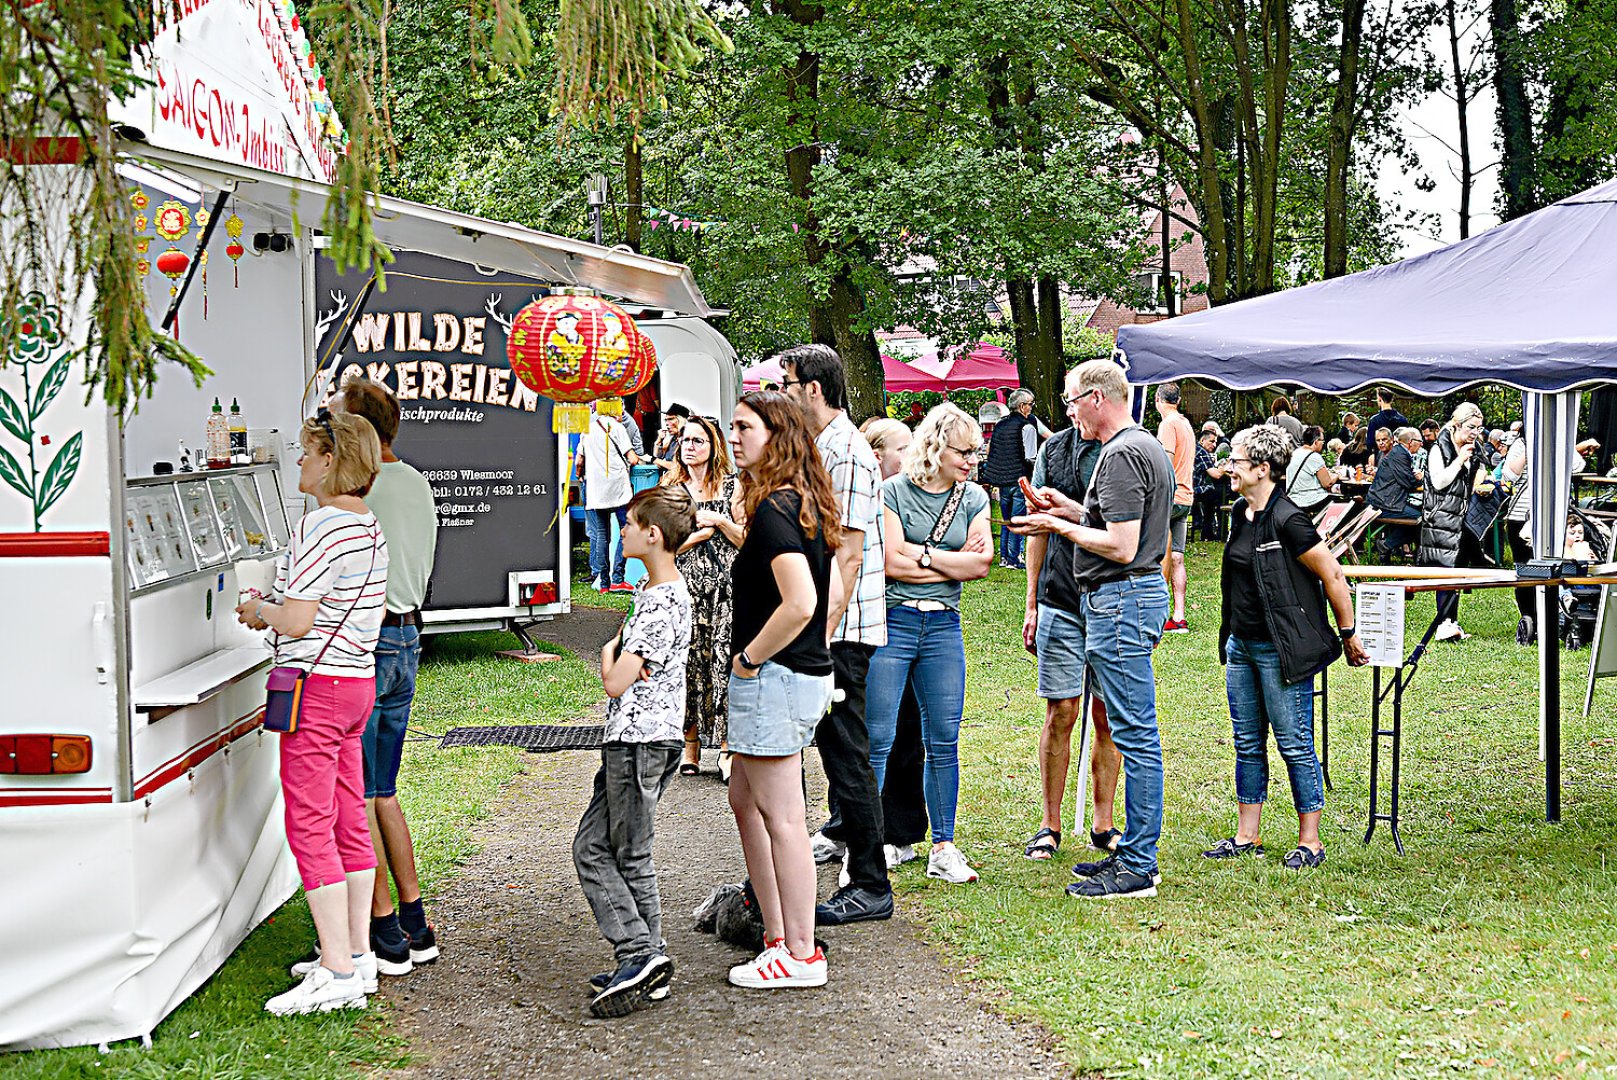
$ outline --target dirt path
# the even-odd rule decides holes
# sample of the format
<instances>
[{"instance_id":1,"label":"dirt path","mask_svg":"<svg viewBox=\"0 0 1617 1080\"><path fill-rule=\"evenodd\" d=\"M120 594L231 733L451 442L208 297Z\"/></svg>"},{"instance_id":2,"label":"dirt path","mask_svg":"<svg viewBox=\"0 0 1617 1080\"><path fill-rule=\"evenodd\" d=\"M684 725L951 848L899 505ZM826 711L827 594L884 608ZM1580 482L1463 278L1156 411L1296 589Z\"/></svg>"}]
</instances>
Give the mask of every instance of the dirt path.
<instances>
[{"instance_id":1,"label":"dirt path","mask_svg":"<svg viewBox=\"0 0 1617 1080\"><path fill-rule=\"evenodd\" d=\"M416 1058L414 1066L396 1075L409 1078L571 1076L757 1077L761 1075L862 1077L933 1076L1059 1077L1071 1073L1041 1047L1038 1030L1013 1026L971 999L913 932L902 907L890 922L821 931L831 947L831 983L823 989L769 993L734 989L724 979L729 966L744 959L737 951L692 929L689 914L716 882L740 880L745 872L724 788L713 774L711 752L700 778L676 778L659 810L656 856L669 950L678 967L669 999L621 1020L600 1021L589 1016L585 981L611 961L575 878L569 847L599 759L590 752L537 754L479 831L483 849L430 908L446 953L440 962L401 980L383 979L383 993ZM581 609L564 623L545 627L543 636L591 658L617 627L617 613ZM811 795L823 805L823 781L812 753ZM834 887L833 870L824 870L821 896Z\"/></svg>"}]
</instances>

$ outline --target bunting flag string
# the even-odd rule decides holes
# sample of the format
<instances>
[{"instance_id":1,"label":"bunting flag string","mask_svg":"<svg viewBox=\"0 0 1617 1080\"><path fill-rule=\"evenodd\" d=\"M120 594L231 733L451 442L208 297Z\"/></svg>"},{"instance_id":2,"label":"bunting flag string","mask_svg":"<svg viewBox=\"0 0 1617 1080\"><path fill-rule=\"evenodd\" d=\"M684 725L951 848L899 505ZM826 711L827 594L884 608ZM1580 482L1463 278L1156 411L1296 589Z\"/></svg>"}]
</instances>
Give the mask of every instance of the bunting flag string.
<instances>
[{"instance_id":1,"label":"bunting flag string","mask_svg":"<svg viewBox=\"0 0 1617 1080\"><path fill-rule=\"evenodd\" d=\"M647 230L654 230L660 227L666 227L678 231L700 232L705 230L727 226L728 222L718 221L701 221L673 211L656 207L645 203L642 208Z\"/></svg>"}]
</instances>

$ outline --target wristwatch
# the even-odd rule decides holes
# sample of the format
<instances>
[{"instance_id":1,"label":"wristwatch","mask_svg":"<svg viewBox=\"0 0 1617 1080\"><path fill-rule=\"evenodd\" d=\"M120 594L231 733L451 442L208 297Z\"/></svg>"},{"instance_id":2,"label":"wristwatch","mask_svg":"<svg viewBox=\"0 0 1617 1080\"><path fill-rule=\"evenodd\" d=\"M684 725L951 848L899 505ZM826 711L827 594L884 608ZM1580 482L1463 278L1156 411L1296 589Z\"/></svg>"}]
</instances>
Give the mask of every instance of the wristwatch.
<instances>
[{"instance_id":1,"label":"wristwatch","mask_svg":"<svg viewBox=\"0 0 1617 1080\"><path fill-rule=\"evenodd\" d=\"M1341 640L1345 642L1356 635L1356 628L1351 626L1346 628L1340 628L1338 632Z\"/></svg>"},{"instance_id":2,"label":"wristwatch","mask_svg":"<svg viewBox=\"0 0 1617 1080\"><path fill-rule=\"evenodd\" d=\"M930 544L923 544L923 550L918 560L918 565L923 568L930 568L932 565L932 556Z\"/></svg>"},{"instance_id":3,"label":"wristwatch","mask_svg":"<svg viewBox=\"0 0 1617 1080\"><path fill-rule=\"evenodd\" d=\"M738 657L742 666L749 670L759 670L762 665L752 661L744 648L739 652Z\"/></svg>"}]
</instances>

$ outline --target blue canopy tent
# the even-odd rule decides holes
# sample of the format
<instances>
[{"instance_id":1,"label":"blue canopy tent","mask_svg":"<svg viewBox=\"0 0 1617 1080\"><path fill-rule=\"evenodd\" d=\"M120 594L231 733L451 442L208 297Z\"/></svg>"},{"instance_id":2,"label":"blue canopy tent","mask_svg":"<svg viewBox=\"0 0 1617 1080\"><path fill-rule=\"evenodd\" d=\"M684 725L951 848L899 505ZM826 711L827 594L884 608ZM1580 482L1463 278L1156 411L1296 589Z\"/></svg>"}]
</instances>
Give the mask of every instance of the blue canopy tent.
<instances>
[{"instance_id":1,"label":"blue canopy tent","mask_svg":"<svg viewBox=\"0 0 1617 1080\"><path fill-rule=\"evenodd\" d=\"M1383 267L1152 324L1120 328L1116 356L1135 386L1186 378L1211 381L1239 391L1285 383L1332 395L1383 383L1433 397L1480 383L1500 383L1523 390L1533 488L1532 533L1536 557L1557 556L1564 540L1580 389L1617 379L1617 219L1617 181L1612 181L1454 245ZM1547 815L1559 819L1559 664L1557 635L1543 632L1540 636L1540 721L1547 775ZM1556 602L1554 585L1541 590L1540 604Z\"/></svg>"}]
</instances>

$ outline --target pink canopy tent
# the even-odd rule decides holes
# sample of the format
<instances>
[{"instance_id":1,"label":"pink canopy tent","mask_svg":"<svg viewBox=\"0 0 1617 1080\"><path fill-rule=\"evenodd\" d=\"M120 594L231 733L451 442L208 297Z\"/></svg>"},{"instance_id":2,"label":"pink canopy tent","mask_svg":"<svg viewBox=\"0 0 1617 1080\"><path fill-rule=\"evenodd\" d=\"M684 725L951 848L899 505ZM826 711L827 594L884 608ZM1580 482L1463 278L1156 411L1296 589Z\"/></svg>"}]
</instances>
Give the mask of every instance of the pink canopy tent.
<instances>
[{"instance_id":1,"label":"pink canopy tent","mask_svg":"<svg viewBox=\"0 0 1617 1080\"><path fill-rule=\"evenodd\" d=\"M933 375L918 371L912 366L889 356L882 355L884 385L887 392L910 391L944 391L946 387L942 380ZM766 381L778 386L785 377L779 364L772 358L743 370L743 391L757 390Z\"/></svg>"},{"instance_id":2,"label":"pink canopy tent","mask_svg":"<svg viewBox=\"0 0 1617 1080\"><path fill-rule=\"evenodd\" d=\"M957 347L942 353L927 354L909 365L914 369L932 377L938 385L915 388L940 390L993 389L1001 387L1019 387L1020 379L1016 364L1002 348L980 341L968 351ZM898 389L889 383L888 390Z\"/></svg>"}]
</instances>

